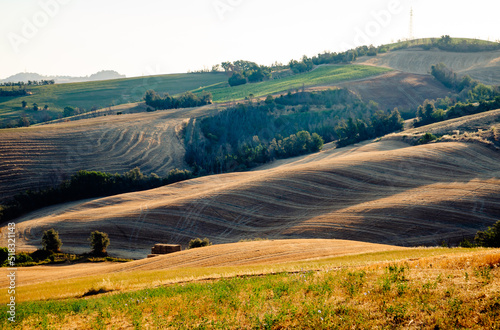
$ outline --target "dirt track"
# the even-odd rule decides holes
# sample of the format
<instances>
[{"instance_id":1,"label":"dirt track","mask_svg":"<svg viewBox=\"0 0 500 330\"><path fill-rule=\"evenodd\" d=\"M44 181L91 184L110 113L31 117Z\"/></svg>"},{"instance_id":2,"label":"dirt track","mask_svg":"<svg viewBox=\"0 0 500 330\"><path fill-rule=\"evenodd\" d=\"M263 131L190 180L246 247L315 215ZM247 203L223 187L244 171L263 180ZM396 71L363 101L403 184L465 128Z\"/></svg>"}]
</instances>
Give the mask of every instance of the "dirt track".
<instances>
[{"instance_id":1,"label":"dirt track","mask_svg":"<svg viewBox=\"0 0 500 330\"><path fill-rule=\"evenodd\" d=\"M218 244L258 237L275 239L294 238L335 238L404 246L426 244L437 245L444 240L457 241L495 222L500 214L500 157L498 153L480 145L461 143L443 143L412 147L399 141L384 141L376 143L366 143L336 150L330 148L317 154L279 161L250 172L210 176L148 191L126 194L42 210L28 215L17 221L18 249L33 249L39 247L42 231L54 227L59 231L65 251L82 252L89 250L86 240L90 232L97 229L109 233L111 240L110 253L122 257L143 258L154 243L162 242L186 244L193 237L207 237Z\"/></svg>"}]
</instances>

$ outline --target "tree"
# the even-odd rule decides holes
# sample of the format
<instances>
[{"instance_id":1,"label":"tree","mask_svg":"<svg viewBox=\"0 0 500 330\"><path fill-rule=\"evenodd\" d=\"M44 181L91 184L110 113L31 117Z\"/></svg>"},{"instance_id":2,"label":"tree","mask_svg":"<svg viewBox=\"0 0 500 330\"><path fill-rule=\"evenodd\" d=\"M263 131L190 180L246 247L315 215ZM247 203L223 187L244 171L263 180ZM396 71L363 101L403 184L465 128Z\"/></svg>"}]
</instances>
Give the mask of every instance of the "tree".
<instances>
[{"instance_id":1,"label":"tree","mask_svg":"<svg viewBox=\"0 0 500 330\"><path fill-rule=\"evenodd\" d=\"M30 122L29 118L25 115L23 115L23 116L19 118L18 123L19 126L22 127L29 127L31 123Z\"/></svg>"},{"instance_id":2,"label":"tree","mask_svg":"<svg viewBox=\"0 0 500 330\"><path fill-rule=\"evenodd\" d=\"M38 111L39 109L38 105L36 104L38 103L33 103L33 109L34 111Z\"/></svg>"},{"instance_id":3,"label":"tree","mask_svg":"<svg viewBox=\"0 0 500 330\"><path fill-rule=\"evenodd\" d=\"M192 239L189 243L189 249L201 247L208 246L212 245L212 244L208 238L201 239L199 238L194 238L196 239Z\"/></svg>"},{"instance_id":4,"label":"tree","mask_svg":"<svg viewBox=\"0 0 500 330\"><path fill-rule=\"evenodd\" d=\"M27 106L27 102L23 100L21 103L22 103L22 108L26 108Z\"/></svg>"},{"instance_id":5,"label":"tree","mask_svg":"<svg viewBox=\"0 0 500 330\"><path fill-rule=\"evenodd\" d=\"M231 87L242 85L247 83L247 79L240 73L235 73L229 78L228 82Z\"/></svg>"},{"instance_id":6,"label":"tree","mask_svg":"<svg viewBox=\"0 0 500 330\"><path fill-rule=\"evenodd\" d=\"M95 231L93 232L92 232L89 238L90 243L92 250L92 254L97 255L107 255L106 248L110 245L110 241L108 235L103 232Z\"/></svg>"},{"instance_id":7,"label":"tree","mask_svg":"<svg viewBox=\"0 0 500 330\"><path fill-rule=\"evenodd\" d=\"M58 233L54 228L44 231L42 238L42 245L44 250L46 251L55 252L59 252L62 245L62 241L60 239Z\"/></svg>"},{"instance_id":8,"label":"tree","mask_svg":"<svg viewBox=\"0 0 500 330\"><path fill-rule=\"evenodd\" d=\"M47 105L45 105L44 108L45 111L49 110L49 106Z\"/></svg>"},{"instance_id":9,"label":"tree","mask_svg":"<svg viewBox=\"0 0 500 330\"><path fill-rule=\"evenodd\" d=\"M500 221L499 219L492 227L488 227L488 229L484 231L478 231L475 237L475 241L479 246L490 247L500 247Z\"/></svg>"},{"instance_id":10,"label":"tree","mask_svg":"<svg viewBox=\"0 0 500 330\"><path fill-rule=\"evenodd\" d=\"M70 106L66 107L65 107L63 111L63 116L65 117L69 117L74 115L75 113L75 109L72 107L68 107Z\"/></svg>"},{"instance_id":11,"label":"tree","mask_svg":"<svg viewBox=\"0 0 500 330\"><path fill-rule=\"evenodd\" d=\"M449 35L443 35L442 37L441 35L441 40L440 40L443 44L447 45L451 43L452 39Z\"/></svg>"}]
</instances>

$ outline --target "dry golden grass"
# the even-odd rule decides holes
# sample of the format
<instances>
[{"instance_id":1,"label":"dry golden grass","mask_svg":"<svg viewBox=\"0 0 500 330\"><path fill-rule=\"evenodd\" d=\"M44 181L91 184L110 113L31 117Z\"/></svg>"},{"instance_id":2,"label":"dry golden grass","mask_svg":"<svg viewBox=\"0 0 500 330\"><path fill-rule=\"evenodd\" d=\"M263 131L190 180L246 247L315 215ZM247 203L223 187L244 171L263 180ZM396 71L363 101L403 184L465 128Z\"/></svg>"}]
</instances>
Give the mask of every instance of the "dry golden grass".
<instances>
[{"instance_id":1,"label":"dry golden grass","mask_svg":"<svg viewBox=\"0 0 500 330\"><path fill-rule=\"evenodd\" d=\"M401 50L379 55L375 57L364 57L357 59L355 63L385 67L409 73L426 74L431 71L431 66L439 63L443 63L456 72L463 75L468 74L473 78L487 84L500 85L500 51L465 53L446 52L437 50L428 51L416 50Z\"/></svg>"},{"instance_id":2,"label":"dry golden grass","mask_svg":"<svg viewBox=\"0 0 500 330\"><path fill-rule=\"evenodd\" d=\"M440 137L440 141L445 142L464 142L475 143L485 145L494 149L500 148L500 109L462 117L406 130L398 133L390 134L382 138L384 140L394 140L405 141L414 144L427 132L431 133Z\"/></svg>"},{"instance_id":3,"label":"dry golden grass","mask_svg":"<svg viewBox=\"0 0 500 330\"><path fill-rule=\"evenodd\" d=\"M498 327L500 287L500 249L441 249L418 248L361 254L287 264L245 268L237 267L230 270L226 267L183 269L173 279L173 272L164 271L120 273L106 279L76 279L71 282L80 286L83 294L91 288L124 291L102 294L95 298L26 303L18 306L24 310L15 326L21 328L55 327L61 329L130 328L134 327L171 329L204 327L211 329L248 329L252 328L295 329L407 328L411 329L462 328L494 329ZM140 282L143 277L152 282L156 275L157 281L135 286L146 290L130 292L132 281ZM39 287L32 286L22 294L40 299ZM60 282L47 284L52 288L65 283ZM68 286L69 290L75 290L78 286ZM280 272L275 275L264 275L271 272ZM13 325L5 322L7 329ZM190 279L187 273L195 274ZM170 277L171 281L161 279Z\"/></svg>"},{"instance_id":4,"label":"dry golden grass","mask_svg":"<svg viewBox=\"0 0 500 330\"><path fill-rule=\"evenodd\" d=\"M42 231L53 227L58 230L66 251L81 253L89 250L85 239L93 229L107 232L112 240L108 252L119 257L144 258L155 243L179 243L185 245L193 237L208 237L216 244L236 242L243 239L256 238L282 239L287 238L335 238L404 246L439 245L443 240L457 242L494 223L500 213L499 153L478 145L452 142L413 146L397 141L383 141L376 143L366 143L340 149L325 148L323 152L302 157L278 161L250 172L208 176L152 190L75 203L38 211L17 220L18 250L39 248Z\"/></svg>"},{"instance_id":5,"label":"dry golden grass","mask_svg":"<svg viewBox=\"0 0 500 330\"><path fill-rule=\"evenodd\" d=\"M184 159L184 144L178 137L178 131L184 121L191 117L197 117L216 111L212 105L193 109L181 109L148 113L144 112L119 116L115 115L32 127L0 130L0 201L17 193L32 189L55 185L82 169L118 173L123 173L137 166L146 174L155 173L163 177L173 168L185 168Z\"/></svg>"},{"instance_id":6,"label":"dry golden grass","mask_svg":"<svg viewBox=\"0 0 500 330\"><path fill-rule=\"evenodd\" d=\"M359 94L363 100L368 101L372 100L379 104L380 109L392 109L397 107L401 110L415 108L422 104L427 99L433 99L442 98L449 94L450 90L445 87L431 76L394 71L380 76L364 79L357 81L340 84L337 86L345 87Z\"/></svg>"}]
</instances>

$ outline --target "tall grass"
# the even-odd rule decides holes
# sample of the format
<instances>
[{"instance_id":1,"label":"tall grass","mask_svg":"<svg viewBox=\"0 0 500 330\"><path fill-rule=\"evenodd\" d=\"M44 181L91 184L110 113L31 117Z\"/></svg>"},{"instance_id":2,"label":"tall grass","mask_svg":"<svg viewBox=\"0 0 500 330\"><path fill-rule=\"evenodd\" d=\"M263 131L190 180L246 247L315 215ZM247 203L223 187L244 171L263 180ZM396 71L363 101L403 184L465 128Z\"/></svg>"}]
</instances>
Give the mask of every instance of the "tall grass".
<instances>
[{"instance_id":1,"label":"tall grass","mask_svg":"<svg viewBox=\"0 0 500 330\"><path fill-rule=\"evenodd\" d=\"M491 257L491 253L474 253L459 258L466 258L471 265L464 268L457 268L451 256L446 263L443 257L374 265L370 267L342 269L326 268L318 271L306 270L259 276L244 276L199 282L173 285L112 295L108 294L95 298L23 303L18 306L17 323L11 324L2 318L2 328L19 328L55 329L64 328L97 329L113 328L232 329L285 329L418 328L437 328L441 329L472 328L495 329L500 323L500 301L498 281L500 256Z\"/></svg>"}]
</instances>

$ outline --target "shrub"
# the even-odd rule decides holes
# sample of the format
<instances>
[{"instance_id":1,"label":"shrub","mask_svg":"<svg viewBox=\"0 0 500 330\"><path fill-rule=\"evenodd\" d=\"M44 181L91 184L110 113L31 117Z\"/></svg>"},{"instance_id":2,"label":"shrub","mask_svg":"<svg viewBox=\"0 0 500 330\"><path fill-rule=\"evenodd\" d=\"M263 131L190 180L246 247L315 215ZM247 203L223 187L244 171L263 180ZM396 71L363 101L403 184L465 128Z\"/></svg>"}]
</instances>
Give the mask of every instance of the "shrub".
<instances>
[{"instance_id":1,"label":"shrub","mask_svg":"<svg viewBox=\"0 0 500 330\"><path fill-rule=\"evenodd\" d=\"M431 133L428 132L424 134L418 141L419 144L426 144L432 141L438 140L437 139L437 137Z\"/></svg>"},{"instance_id":2,"label":"shrub","mask_svg":"<svg viewBox=\"0 0 500 330\"><path fill-rule=\"evenodd\" d=\"M62 242L59 237L58 232L54 229L53 228L44 232L42 238L42 243L43 249L47 251L58 252L60 251L60 247L62 246Z\"/></svg>"},{"instance_id":3,"label":"shrub","mask_svg":"<svg viewBox=\"0 0 500 330\"><path fill-rule=\"evenodd\" d=\"M51 251L43 250L36 250L35 252L31 253L31 257L33 258L35 262L38 262L43 261L47 259L51 259L49 258L55 254Z\"/></svg>"},{"instance_id":4,"label":"shrub","mask_svg":"<svg viewBox=\"0 0 500 330\"><path fill-rule=\"evenodd\" d=\"M231 87L242 85L247 83L247 81L245 77L239 73L235 73L229 78L228 82Z\"/></svg>"},{"instance_id":5,"label":"shrub","mask_svg":"<svg viewBox=\"0 0 500 330\"><path fill-rule=\"evenodd\" d=\"M0 247L0 265L1 265L6 261L7 261L9 253L8 249L5 247Z\"/></svg>"},{"instance_id":6,"label":"shrub","mask_svg":"<svg viewBox=\"0 0 500 330\"><path fill-rule=\"evenodd\" d=\"M92 250L92 254L97 255L107 255L106 248L110 245L110 241L108 235L103 232L95 231L93 232L92 232L89 238Z\"/></svg>"},{"instance_id":7,"label":"shrub","mask_svg":"<svg viewBox=\"0 0 500 330\"><path fill-rule=\"evenodd\" d=\"M189 249L201 247L208 246L212 245L212 244L208 238L201 239L199 238L194 238L196 239L192 239L189 243Z\"/></svg>"},{"instance_id":8,"label":"shrub","mask_svg":"<svg viewBox=\"0 0 500 330\"><path fill-rule=\"evenodd\" d=\"M22 252L17 255L16 256L16 264L23 264L33 262L33 258L28 254L24 252Z\"/></svg>"},{"instance_id":9,"label":"shrub","mask_svg":"<svg viewBox=\"0 0 500 330\"><path fill-rule=\"evenodd\" d=\"M478 231L475 237L475 241L479 246L488 247L500 247L500 221L499 219L492 227L488 227L488 229L484 231Z\"/></svg>"}]
</instances>

